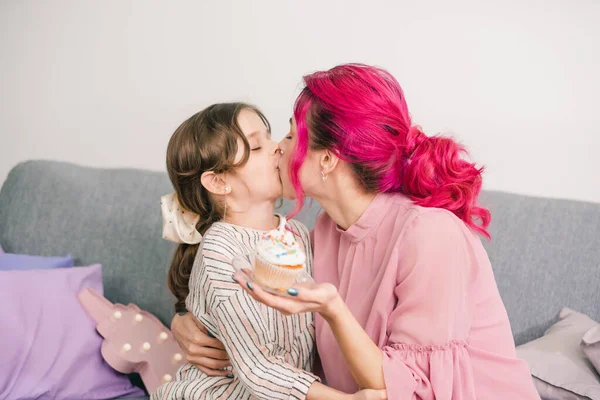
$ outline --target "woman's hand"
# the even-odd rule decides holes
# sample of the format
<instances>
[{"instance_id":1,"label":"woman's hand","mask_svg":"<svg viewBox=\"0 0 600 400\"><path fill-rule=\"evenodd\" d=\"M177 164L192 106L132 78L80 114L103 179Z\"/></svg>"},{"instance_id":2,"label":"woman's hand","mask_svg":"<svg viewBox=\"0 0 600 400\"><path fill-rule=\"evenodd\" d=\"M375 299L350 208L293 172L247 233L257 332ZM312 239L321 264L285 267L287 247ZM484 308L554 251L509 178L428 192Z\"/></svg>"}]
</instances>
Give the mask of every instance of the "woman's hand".
<instances>
[{"instance_id":1,"label":"woman's hand","mask_svg":"<svg viewBox=\"0 0 600 400\"><path fill-rule=\"evenodd\" d=\"M351 400L388 400L386 389L378 390L369 389L365 389L351 395Z\"/></svg>"},{"instance_id":2,"label":"woman's hand","mask_svg":"<svg viewBox=\"0 0 600 400\"><path fill-rule=\"evenodd\" d=\"M231 363L222 343L209 335L207 329L189 312L182 316L176 314L171 323L171 330L174 336L184 353L187 361L195 366L204 373L210 376L226 376L231 374L231 370L225 370L225 368L230 367Z\"/></svg>"},{"instance_id":3,"label":"woman's hand","mask_svg":"<svg viewBox=\"0 0 600 400\"><path fill-rule=\"evenodd\" d=\"M298 284L286 291L290 296L286 297L270 294L251 282L249 282L246 274L250 274L250 271L244 270L245 273L239 273L234 274L234 279L256 300L279 311L286 316L299 313L312 312L318 312L326 319L330 318L337 313L340 307L345 306L335 286L328 283L319 284L313 283L306 283Z\"/></svg>"},{"instance_id":4,"label":"woman's hand","mask_svg":"<svg viewBox=\"0 0 600 400\"><path fill-rule=\"evenodd\" d=\"M289 298L270 294L248 281L251 271L244 270L234 275L234 279L256 300L279 311L285 315L289 315L304 312L318 312L328 324L352 374L359 387L382 389L386 388L382 369L383 355L382 351L366 332L346 305L334 286L330 284L299 284L288 290ZM358 392L356 396L376 396L379 394L368 392L362 393Z\"/></svg>"}]
</instances>

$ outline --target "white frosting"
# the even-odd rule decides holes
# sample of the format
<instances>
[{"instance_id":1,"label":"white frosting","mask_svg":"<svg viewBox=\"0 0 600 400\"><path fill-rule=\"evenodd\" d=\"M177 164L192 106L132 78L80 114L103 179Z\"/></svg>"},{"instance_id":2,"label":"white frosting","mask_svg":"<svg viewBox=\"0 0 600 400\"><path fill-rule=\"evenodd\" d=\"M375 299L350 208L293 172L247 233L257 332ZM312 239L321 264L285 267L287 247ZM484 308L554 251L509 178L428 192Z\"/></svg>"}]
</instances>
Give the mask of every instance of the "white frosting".
<instances>
[{"instance_id":1,"label":"white frosting","mask_svg":"<svg viewBox=\"0 0 600 400\"><path fill-rule=\"evenodd\" d=\"M274 230L269 231L263 234L257 246L257 253L268 262L279 265L302 265L306 262L306 257L297 237L291 232L285 229L285 219L280 216L282 222L279 228Z\"/></svg>"}]
</instances>

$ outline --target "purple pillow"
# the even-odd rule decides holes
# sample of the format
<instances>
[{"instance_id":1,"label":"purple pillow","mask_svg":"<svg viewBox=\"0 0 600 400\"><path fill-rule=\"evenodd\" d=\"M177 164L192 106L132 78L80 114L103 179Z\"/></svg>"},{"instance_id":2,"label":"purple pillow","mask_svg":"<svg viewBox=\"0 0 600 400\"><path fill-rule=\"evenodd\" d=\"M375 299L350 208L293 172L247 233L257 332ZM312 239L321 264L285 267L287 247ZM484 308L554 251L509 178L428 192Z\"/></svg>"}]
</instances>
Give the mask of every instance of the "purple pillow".
<instances>
[{"instance_id":1,"label":"purple pillow","mask_svg":"<svg viewBox=\"0 0 600 400\"><path fill-rule=\"evenodd\" d=\"M131 384L127 376L117 372L104 361L101 354L102 337L96 332L95 323L87 314L78 301L77 295L83 288L90 288L103 293L101 264L93 266L62 269L19 271L0 271L0 341L0 398L21 399L104 399L131 396L143 396L144 392Z\"/></svg>"},{"instance_id":2,"label":"purple pillow","mask_svg":"<svg viewBox=\"0 0 600 400\"><path fill-rule=\"evenodd\" d=\"M74 263L73 259L69 253L63 257L48 257L6 253L0 250L0 271L15 270L27 270L44 269L67 268L73 267Z\"/></svg>"}]
</instances>

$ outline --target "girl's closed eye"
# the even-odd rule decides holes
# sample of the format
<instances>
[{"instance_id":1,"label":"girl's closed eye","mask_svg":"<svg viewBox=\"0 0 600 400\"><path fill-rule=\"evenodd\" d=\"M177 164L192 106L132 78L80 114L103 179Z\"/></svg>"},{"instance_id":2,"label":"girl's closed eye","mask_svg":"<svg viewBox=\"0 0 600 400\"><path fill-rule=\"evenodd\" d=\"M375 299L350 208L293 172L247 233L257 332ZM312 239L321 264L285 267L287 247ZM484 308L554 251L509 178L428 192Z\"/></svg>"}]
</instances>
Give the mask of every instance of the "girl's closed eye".
<instances>
[{"instance_id":1,"label":"girl's closed eye","mask_svg":"<svg viewBox=\"0 0 600 400\"><path fill-rule=\"evenodd\" d=\"M262 149L261 142L260 140L255 139L250 141L249 142L250 148L252 152Z\"/></svg>"}]
</instances>

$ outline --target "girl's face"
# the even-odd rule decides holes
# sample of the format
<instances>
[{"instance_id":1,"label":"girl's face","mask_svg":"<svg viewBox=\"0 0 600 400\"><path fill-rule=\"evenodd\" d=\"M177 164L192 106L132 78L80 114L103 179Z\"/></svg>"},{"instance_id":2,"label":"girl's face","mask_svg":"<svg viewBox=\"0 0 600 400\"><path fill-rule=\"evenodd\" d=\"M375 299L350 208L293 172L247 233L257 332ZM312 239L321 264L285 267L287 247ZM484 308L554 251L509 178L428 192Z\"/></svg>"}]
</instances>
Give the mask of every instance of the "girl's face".
<instances>
[{"instance_id":1,"label":"girl's face","mask_svg":"<svg viewBox=\"0 0 600 400\"><path fill-rule=\"evenodd\" d=\"M289 132L279 144L279 147L283 153L279 162L279 173L281 181L284 198L291 200L296 198L295 192L291 180L289 172L289 163L295 151L297 143L297 131L295 118L290 118L290 128ZM309 148L305 159L299 171L299 177L300 183L306 196L318 198L322 189L321 170L320 163L321 151L314 151Z\"/></svg>"},{"instance_id":2,"label":"girl's face","mask_svg":"<svg viewBox=\"0 0 600 400\"><path fill-rule=\"evenodd\" d=\"M278 166L280 154L277 143L271 140L271 133L260 117L253 110L244 109L239 113L238 124L248 140L250 147L250 156L247 163L243 166L238 168L227 178L227 182L231 189L231 194L241 201L252 203L258 203L266 201L274 201L282 195L282 188L278 173ZM236 162L240 161L243 157L244 149L243 143L239 140Z\"/></svg>"}]
</instances>

